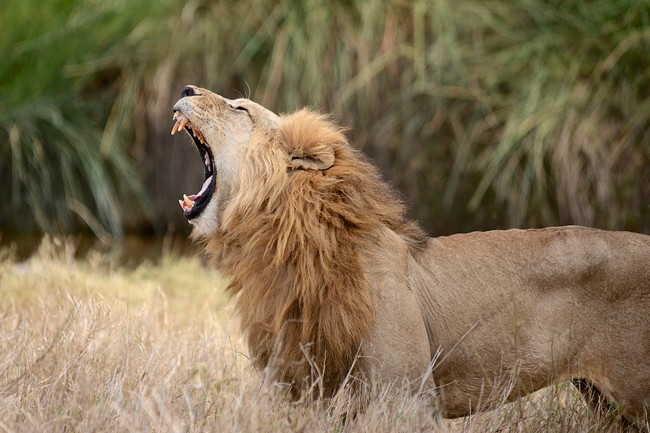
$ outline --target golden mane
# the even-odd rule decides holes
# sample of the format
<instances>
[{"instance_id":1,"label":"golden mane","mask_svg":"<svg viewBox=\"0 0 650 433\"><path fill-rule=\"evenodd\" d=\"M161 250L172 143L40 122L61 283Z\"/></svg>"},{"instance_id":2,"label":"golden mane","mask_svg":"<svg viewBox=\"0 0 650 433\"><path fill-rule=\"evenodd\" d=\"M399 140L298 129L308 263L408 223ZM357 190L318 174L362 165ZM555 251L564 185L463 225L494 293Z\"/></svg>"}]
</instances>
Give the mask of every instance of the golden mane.
<instances>
[{"instance_id":1,"label":"golden mane","mask_svg":"<svg viewBox=\"0 0 650 433\"><path fill-rule=\"evenodd\" d=\"M244 165L240 170L232 198L226 207L218 234L206 240L206 250L230 279L229 291L237 296L237 307L255 366L268 369L273 379L292 385L294 394L319 376L323 394L331 395L351 369L362 340L373 326L375 315L373 294L360 263L359 250L386 228L393 230L416 252L424 247L428 239L418 225L406 220L404 207L371 163L349 145L343 130L324 116L307 109L283 117L274 136L259 135L254 138ZM287 152L302 164L286 167Z\"/></svg>"}]
</instances>

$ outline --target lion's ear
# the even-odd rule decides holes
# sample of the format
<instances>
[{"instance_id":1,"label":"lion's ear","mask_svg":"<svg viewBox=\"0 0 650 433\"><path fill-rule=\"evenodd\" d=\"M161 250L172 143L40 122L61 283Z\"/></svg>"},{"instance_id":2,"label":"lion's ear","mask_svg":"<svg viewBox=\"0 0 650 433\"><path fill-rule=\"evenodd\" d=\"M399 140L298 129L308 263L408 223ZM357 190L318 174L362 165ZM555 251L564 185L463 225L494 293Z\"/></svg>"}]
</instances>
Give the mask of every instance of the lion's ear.
<instances>
[{"instance_id":1,"label":"lion's ear","mask_svg":"<svg viewBox=\"0 0 650 433\"><path fill-rule=\"evenodd\" d=\"M330 146L325 144L320 144L306 149L295 149L290 155L290 160L289 165L291 169L302 170L325 170L330 168L334 165L335 157L334 149Z\"/></svg>"},{"instance_id":2,"label":"lion's ear","mask_svg":"<svg viewBox=\"0 0 650 433\"><path fill-rule=\"evenodd\" d=\"M280 126L278 130L276 140L287 152L289 159L288 166L289 170L327 170L335 164L335 149L339 146L343 146L346 142L343 132L325 116L313 112L307 109L302 109L290 115L282 117Z\"/></svg>"}]
</instances>

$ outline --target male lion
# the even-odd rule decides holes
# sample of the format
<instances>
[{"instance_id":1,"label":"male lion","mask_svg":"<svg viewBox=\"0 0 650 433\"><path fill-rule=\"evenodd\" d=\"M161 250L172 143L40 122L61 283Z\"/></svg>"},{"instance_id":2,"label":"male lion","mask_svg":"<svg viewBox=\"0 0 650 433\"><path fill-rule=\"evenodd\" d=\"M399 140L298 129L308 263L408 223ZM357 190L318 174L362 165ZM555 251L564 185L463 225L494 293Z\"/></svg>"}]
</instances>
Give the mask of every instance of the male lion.
<instances>
[{"instance_id":1,"label":"male lion","mask_svg":"<svg viewBox=\"0 0 650 433\"><path fill-rule=\"evenodd\" d=\"M192 237L203 242L206 250L230 280L229 291L237 295L236 303L254 364L276 383L286 383L294 396L315 383L325 396L333 394L350 376L372 383L390 383L403 380L439 392L443 416L456 417L489 408L504 397L509 401L561 380L572 379L585 395L617 404L625 417L647 425L650 396L650 236L572 226L532 230L493 231L428 238L416 224L405 219L405 210L373 165L349 145L343 132L325 117L307 110L280 117L248 99L229 100L200 87L186 86L174 108L174 133L184 128L191 135L203 161L205 180L200 191L179 201L185 215L194 227Z\"/></svg>"}]
</instances>

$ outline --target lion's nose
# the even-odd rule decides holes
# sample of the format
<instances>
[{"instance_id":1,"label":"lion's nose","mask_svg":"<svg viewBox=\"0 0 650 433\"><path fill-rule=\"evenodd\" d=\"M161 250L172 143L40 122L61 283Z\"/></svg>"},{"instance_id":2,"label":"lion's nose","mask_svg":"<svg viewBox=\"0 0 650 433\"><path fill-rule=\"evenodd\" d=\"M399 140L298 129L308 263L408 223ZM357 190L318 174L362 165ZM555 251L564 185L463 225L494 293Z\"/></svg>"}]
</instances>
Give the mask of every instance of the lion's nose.
<instances>
[{"instance_id":1,"label":"lion's nose","mask_svg":"<svg viewBox=\"0 0 650 433\"><path fill-rule=\"evenodd\" d=\"M191 86L187 85L189 86L185 86L181 92L181 98L191 96L195 96L196 94L195 89Z\"/></svg>"}]
</instances>

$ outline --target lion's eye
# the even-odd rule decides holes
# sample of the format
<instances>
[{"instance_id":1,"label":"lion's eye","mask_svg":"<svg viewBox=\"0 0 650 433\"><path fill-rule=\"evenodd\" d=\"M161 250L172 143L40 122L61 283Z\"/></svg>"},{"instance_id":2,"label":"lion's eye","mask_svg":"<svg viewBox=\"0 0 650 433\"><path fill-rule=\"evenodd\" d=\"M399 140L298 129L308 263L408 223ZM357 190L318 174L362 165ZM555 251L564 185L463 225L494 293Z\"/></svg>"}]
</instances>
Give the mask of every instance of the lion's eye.
<instances>
[{"instance_id":1,"label":"lion's eye","mask_svg":"<svg viewBox=\"0 0 650 433\"><path fill-rule=\"evenodd\" d=\"M234 104L229 104L231 103L227 104L232 108L234 109L243 111L248 112L248 110L244 107L240 105Z\"/></svg>"}]
</instances>

